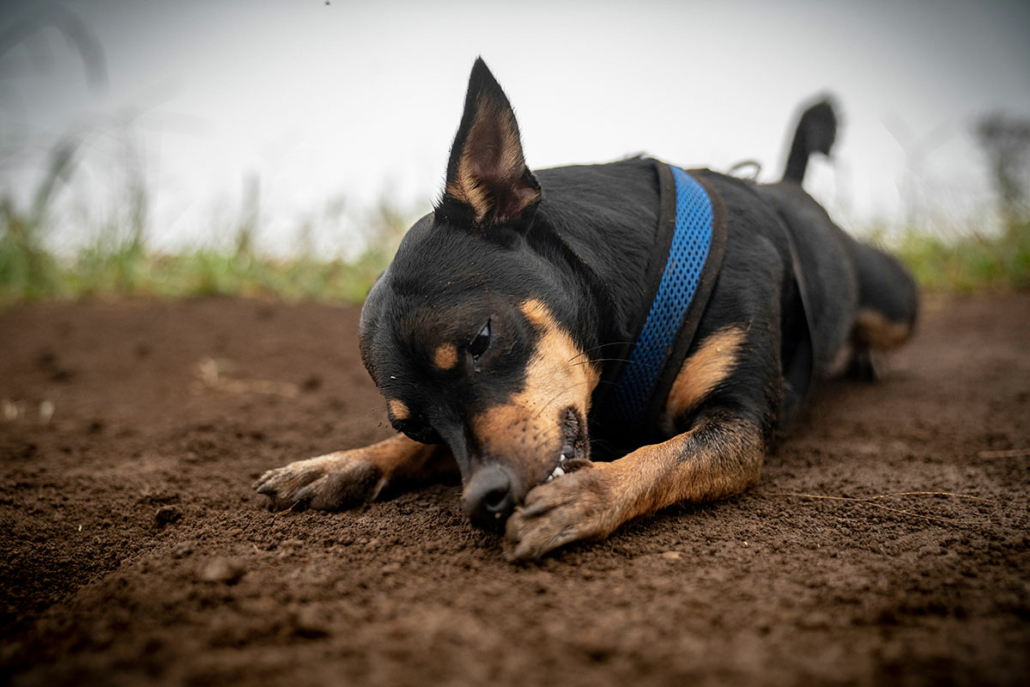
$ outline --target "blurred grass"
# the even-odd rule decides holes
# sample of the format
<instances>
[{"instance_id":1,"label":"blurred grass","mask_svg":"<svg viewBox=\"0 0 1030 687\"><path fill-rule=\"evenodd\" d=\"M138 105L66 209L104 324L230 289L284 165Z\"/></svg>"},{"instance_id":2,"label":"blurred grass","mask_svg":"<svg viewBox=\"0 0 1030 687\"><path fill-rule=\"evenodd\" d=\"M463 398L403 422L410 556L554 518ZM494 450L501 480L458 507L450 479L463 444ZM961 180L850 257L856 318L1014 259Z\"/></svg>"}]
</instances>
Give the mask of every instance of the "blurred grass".
<instances>
[{"instance_id":1,"label":"blurred grass","mask_svg":"<svg viewBox=\"0 0 1030 687\"><path fill-rule=\"evenodd\" d=\"M0 305L96 297L140 297L187 298L219 295L297 300L317 300L339 302L362 302L378 275L389 263L389 252L379 249L367 251L355 260L318 260L308 256L288 259L278 259L206 249L195 250L177 254L151 254L130 245L108 251L95 247L84 250L73 259L63 260L43 251L20 245L5 235L0 237Z\"/></svg>"},{"instance_id":2,"label":"blurred grass","mask_svg":"<svg viewBox=\"0 0 1030 687\"><path fill-rule=\"evenodd\" d=\"M23 240L7 229L0 232L0 306L49 300L133 296L175 298L212 296L216 295L344 302L362 302L379 274L388 264L392 251L380 248L368 250L354 260L320 260L308 256L280 259L208 249L199 249L176 254L147 253L142 247L130 244L109 249L99 246L88 247L72 259L62 259Z\"/></svg>"},{"instance_id":3,"label":"blurred grass","mask_svg":"<svg viewBox=\"0 0 1030 687\"><path fill-rule=\"evenodd\" d=\"M361 303L380 272L386 268L404 230L399 214L372 233L371 247L352 260L318 258L307 254L285 260L257 255L245 240L237 241L236 250L198 249L175 254L148 253L142 241L99 241L69 258L56 256L44 248L27 217L18 215L5 203L0 228L0 306L41 301L88 298L135 297L183 298L213 296L228 296ZM943 292L1013 291L1030 289L1030 220L995 238L972 234L951 237L911 231L887 241L877 240L907 264L924 290Z\"/></svg>"},{"instance_id":4,"label":"blurred grass","mask_svg":"<svg viewBox=\"0 0 1030 687\"><path fill-rule=\"evenodd\" d=\"M260 254L254 247L254 238L258 225L256 208L245 208L244 220L237 226L233 249L199 248L171 254L149 251L146 246L145 224L136 208L145 207L145 199L134 200L123 227L112 221L95 232L98 238L71 256L55 254L46 247L45 237L51 222L47 214L52 183L48 183L28 210L19 211L9 196L0 201L0 307L49 300L70 300L83 298L144 297L177 298L227 296L362 303L377 276L387 267L414 213L383 201L362 219L362 233L368 248L352 259L314 257L309 245L302 244L296 257L278 258Z\"/></svg>"},{"instance_id":5,"label":"blurred grass","mask_svg":"<svg viewBox=\"0 0 1030 687\"><path fill-rule=\"evenodd\" d=\"M312 246L309 227L302 226L291 258L278 258L260 253L254 246L261 222L261 189L257 178L247 178L243 202L235 228L225 232L233 248L202 247L169 254L147 249L148 212L151 205L139 152L127 130L112 138L119 147L126 178L115 214L98 221L75 219L78 228L95 239L70 255L51 251L46 239L59 222L74 220L59 219L56 198L80 165L80 151L89 136L74 131L48 150L42 176L25 208L18 206L9 190L0 197L0 307L49 300L125 297L189 298L220 295L295 300L362 302L377 277L387 266L419 208L403 207L385 198L356 219L356 239L368 247L349 260L318 255ZM337 198L327 206L326 217L341 218L344 202Z\"/></svg>"},{"instance_id":6,"label":"blurred grass","mask_svg":"<svg viewBox=\"0 0 1030 687\"><path fill-rule=\"evenodd\" d=\"M262 255L254 249L254 237L260 222L260 189L255 179L250 181L231 249L200 248L169 255L147 249L147 210L151 203L139 176L130 179L119 216L98 226L93 243L71 255L56 255L47 248L46 235L56 220L52 217L55 192L73 173L81 139L69 137L50 150L47 168L27 208L19 209L9 193L0 198L0 307L56 299L131 297L189 298L215 295L359 303L363 301L378 275L387 266L414 214L385 200L359 222L367 249L352 260L330 259L312 253L309 236L301 235L298 256L284 259ZM873 231L872 240L897 255L910 267L924 289L947 292L1030 290L1030 212L1017 217L1009 213L1003 231L992 237L975 231Z\"/></svg>"},{"instance_id":7,"label":"blurred grass","mask_svg":"<svg viewBox=\"0 0 1030 687\"><path fill-rule=\"evenodd\" d=\"M897 256L907 265L922 288L929 291L966 293L1029 290L1030 286L1030 216L1011 220L1001 235L991 236L974 231L944 233L909 230L902 232L898 238L886 240L874 233L873 240Z\"/></svg>"}]
</instances>

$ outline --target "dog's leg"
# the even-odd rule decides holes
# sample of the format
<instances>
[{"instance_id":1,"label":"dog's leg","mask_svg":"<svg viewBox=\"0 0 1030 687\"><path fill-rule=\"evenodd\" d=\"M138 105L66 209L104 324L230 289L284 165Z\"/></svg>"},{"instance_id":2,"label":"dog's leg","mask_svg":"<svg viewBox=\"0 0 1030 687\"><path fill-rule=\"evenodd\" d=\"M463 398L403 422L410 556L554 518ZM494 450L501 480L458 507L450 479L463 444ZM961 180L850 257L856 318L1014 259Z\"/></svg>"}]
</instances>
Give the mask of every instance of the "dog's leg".
<instances>
[{"instance_id":1,"label":"dog's leg","mask_svg":"<svg viewBox=\"0 0 1030 687\"><path fill-rule=\"evenodd\" d=\"M692 429L665 442L644 447L610 463L591 463L572 473L541 486L529 493L525 505L511 516L506 527L510 559L517 560L535 558L572 541L604 538L625 522L680 502L701 502L722 498L741 491L757 481L765 452L765 443L757 424L726 411L712 410L698 418Z\"/></svg>"},{"instance_id":2,"label":"dog's leg","mask_svg":"<svg viewBox=\"0 0 1030 687\"><path fill-rule=\"evenodd\" d=\"M535 558L572 541L604 538L626 521L680 502L704 502L736 494L756 482L782 400L778 285L783 277L770 246L755 241L753 257L739 268L730 253L708 307L708 323L703 322L694 346L675 381L666 404L662 427L671 438L663 443L645 446L612 463L593 463L532 489L523 505L509 518L506 529L509 557L516 560Z\"/></svg>"},{"instance_id":3,"label":"dog's leg","mask_svg":"<svg viewBox=\"0 0 1030 687\"><path fill-rule=\"evenodd\" d=\"M393 491L404 485L418 484L434 477L457 472L457 466L451 453L446 447L418 443L400 434L394 437L367 447L333 453L297 462L265 472L254 485L258 493L269 496L272 509L281 509L296 506L325 510L336 510L352 507L374 500L388 490Z\"/></svg>"},{"instance_id":4,"label":"dog's leg","mask_svg":"<svg viewBox=\"0 0 1030 687\"><path fill-rule=\"evenodd\" d=\"M912 276L898 260L878 249L849 238L846 244L854 264L859 284L859 307L855 315L849 343L850 360L844 372L848 377L865 381L874 381L880 378L885 354L904 344L912 335L918 312L918 290Z\"/></svg>"}]
</instances>

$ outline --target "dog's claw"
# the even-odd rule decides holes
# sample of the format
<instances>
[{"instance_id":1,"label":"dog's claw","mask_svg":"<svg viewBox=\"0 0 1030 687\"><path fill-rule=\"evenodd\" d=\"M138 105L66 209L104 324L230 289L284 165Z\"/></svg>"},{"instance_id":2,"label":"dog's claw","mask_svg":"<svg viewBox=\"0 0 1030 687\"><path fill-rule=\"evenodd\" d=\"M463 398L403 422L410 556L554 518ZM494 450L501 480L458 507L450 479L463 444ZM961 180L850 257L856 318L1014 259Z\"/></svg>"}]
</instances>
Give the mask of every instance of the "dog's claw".
<instances>
[{"instance_id":1,"label":"dog's claw","mask_svg":"<svg viewBox=\"0 0 1030 687\"><path fill-rule=\"evenodd\" d=\"M539 501L522 509L522 513L523 517L528 518L536 517L543 514L548 511L553 509L556 505L545 501Z\"/></svg>"},{"instance_id":2,"label":"dog's claw","mask_svg":"<svg viewBox=\"0 0 1030 687\"><path fill-rule=\"evenodd\" d=\"M506 557L512 562L536 559L555 549L575 541L600 538L610 533L618 523L610 519L612 511L602 469L578 471L539 486L530 492L523 507L517 509L509 519L506 528Z\"/></svg>"},{"instance_id":3,"label":"dog's claw","mask_svg":"<svg viewBox=\"0 0 1030 687\"><path fill-rule=\"evenodd\" d=\"M274 510L282 510L299 506L321 510L337 510L355 506L374 499L383 488L383 481L378 469L359 455L339 453L297 462L265 472L254 484L256 492L269 498L269 505Z\"/></svg>"}]
</instances>

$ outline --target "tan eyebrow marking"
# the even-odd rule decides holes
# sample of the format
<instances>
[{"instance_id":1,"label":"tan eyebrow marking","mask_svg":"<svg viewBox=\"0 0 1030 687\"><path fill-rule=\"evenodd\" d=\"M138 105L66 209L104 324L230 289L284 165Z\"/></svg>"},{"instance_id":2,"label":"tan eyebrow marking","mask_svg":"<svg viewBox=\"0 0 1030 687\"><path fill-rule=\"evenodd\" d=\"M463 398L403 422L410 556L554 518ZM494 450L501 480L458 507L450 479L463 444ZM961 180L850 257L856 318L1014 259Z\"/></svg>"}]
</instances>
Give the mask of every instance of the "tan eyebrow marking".
<instances>
[{"instance_id":1,"label":"tan eyebrow marking","mask_svg":"<svg viewBox=\"0 0 1030 687\"><path fill-rule=\"evenodd\" d=\"M401 401L396 399L388 401L388 407L390 412L396 420L404 421L410 417L410 412L407 406Z\"/></svg>"},{"instance_id":2,"label":"tan eyebrow marking","mask_svg":"<svg viewBox=\"0 0 1030 687\"><path fill-rule=\"evenodd\" d=\"M436 367L446 370L452 369L458 361L457 347L452 343L446 343L439 346L434 353L433 357L433 361Z\"/></svg>"}]
</instances>

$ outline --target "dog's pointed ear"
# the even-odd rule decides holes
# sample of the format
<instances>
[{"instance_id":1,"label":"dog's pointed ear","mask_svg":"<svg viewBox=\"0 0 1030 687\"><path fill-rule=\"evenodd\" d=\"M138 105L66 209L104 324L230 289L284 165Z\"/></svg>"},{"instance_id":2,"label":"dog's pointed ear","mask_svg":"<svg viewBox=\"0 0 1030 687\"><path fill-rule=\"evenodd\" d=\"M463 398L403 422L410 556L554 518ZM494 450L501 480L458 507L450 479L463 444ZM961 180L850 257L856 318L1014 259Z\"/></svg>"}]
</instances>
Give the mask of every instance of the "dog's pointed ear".
<instances>
[{"instance_id":1,"label":"dog's pointed ear","mask_svg":"<svg viewBox=\"0 0 1030 687\"><path fill-rule=\"evenodd\" d=\"M505 222L514 219L537 202L541 196L540 185L525 163L518 125L509 101L482 59L478 57L471 72L462 120L451 150L444 194L438 213L455 203L469 210L473 224L480 226Z\"/></svg>"}]
</instances>

